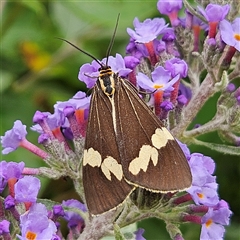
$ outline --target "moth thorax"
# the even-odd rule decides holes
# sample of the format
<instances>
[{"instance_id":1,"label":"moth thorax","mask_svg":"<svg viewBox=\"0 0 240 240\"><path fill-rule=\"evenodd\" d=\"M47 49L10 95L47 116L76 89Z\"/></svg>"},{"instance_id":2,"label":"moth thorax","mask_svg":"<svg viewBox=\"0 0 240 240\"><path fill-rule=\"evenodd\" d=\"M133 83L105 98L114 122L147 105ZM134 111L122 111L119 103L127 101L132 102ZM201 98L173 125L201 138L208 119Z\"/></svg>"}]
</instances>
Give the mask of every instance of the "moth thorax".
<instances>
[{"instance_id":1,"label":"moth thorax","mask_svg":"<svg viewBox=\"0 0 240 240\"><path fill-rule=\"evenodd\" d=\"M102 90L106 95L111 97L114 93L115 92L115 88L114 73L113 72L109 72L102 74L101 75L101 71L100 74L99 79L100 85Z\"/></svg>"}]
</instances>

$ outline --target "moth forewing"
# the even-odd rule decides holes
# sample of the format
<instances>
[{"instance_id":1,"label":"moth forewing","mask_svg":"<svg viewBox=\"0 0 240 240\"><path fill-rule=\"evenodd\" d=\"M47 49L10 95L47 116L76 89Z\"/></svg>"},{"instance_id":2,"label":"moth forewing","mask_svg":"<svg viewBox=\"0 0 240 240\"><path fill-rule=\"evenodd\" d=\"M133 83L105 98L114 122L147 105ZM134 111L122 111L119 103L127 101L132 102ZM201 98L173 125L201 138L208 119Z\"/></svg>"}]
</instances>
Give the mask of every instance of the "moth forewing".
<instances>
[{"instance_id":1,"label":"moth forewing","mask_svg":"<svg viewBox=\"0 0 240 240\"><path fill-rule=\"evenodd\" d=\"M134 187L128 184L125 180L123 173L117 141L114 129L114 125L112 119L112 106L106 94L102 90L98 82L94 87L92 94L86 137L83 164L83 182L87 206L91 214L97 215L113 209L122 203L126 197L130 194Z\"/></svg>"},{"instance_id":2,"label":"moth forewing","mask_svg":"<svg viewBox=\"0 0 240 240\"><path fill-rule=\"evenodd\" d=\"M192 178L190 168L185 156L177 142L152 111L139 96L135 88L126 80L119 78L117 90L115 95L116 101L116 110L118 122L117 133L120 144L118 144L124 176L129 183L155 192L164 192L183 191L191 186Z\"/></svg>"}]
</instances>

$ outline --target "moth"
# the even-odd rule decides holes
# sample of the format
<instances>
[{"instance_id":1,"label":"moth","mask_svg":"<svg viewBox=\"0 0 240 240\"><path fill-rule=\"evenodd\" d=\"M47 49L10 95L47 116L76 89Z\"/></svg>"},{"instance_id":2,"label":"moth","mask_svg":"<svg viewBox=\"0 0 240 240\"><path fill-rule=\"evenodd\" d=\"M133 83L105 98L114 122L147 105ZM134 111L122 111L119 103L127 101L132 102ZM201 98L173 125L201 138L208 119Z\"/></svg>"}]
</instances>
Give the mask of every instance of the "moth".
<instances>
[{"instance_id":1,"label":"moth","mask_svg":"<svg viewBox=\"0 0 240 240\"><path fill-rule=\"evenodd\" d=\"M185 156L177 142L160 120L140 97L138 91L128 80L121 77L108 66L108 59L116 32L118 22L118 18L112 39L108 47L106 65L99 61L95 57L74 45L66 40L62 39L93 59L99 63L99 75L92 91L85 143L85 147L83 161L83 184L85 193L86 203L90 213L94 215L101 214L117 207L129 196L134 189L141 188L154 192L166 193L170 192L183 191L191 186L192 178L190 169Z\"/></svg>"}]
</instances>

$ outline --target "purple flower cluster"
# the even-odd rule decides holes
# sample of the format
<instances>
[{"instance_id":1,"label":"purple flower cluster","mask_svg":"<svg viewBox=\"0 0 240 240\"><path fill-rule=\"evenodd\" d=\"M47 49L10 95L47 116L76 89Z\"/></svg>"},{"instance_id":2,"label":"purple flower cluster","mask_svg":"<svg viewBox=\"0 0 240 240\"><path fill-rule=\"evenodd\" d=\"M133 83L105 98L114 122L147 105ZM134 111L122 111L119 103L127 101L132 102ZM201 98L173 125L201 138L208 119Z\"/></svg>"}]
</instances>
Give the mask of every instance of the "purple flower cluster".
<instances>
[{"instance_id":1,"label":"purple flower cluster","mask_svg":"<svg viewBox=\"0 0 240 240\"><path fill-rule=\"evenodd\" d=\"M48 212L45 206L46 205L44 205L40 203L35 203L37 204L32 205L28 212L20 216L21 237L20 235L18 235L19 239L23 240L28 239L55 239L55 234L57 230L56 226L54 222L48 218Z\"/></svg>"},{"instance_id":2,"label":"purple flower cluster","mask_svg":"<svg viewBox=\"0 0 240 240\"><path fill-rule=\"evenodd\" d=\"M154 109L155 113L161 120L168 121L171 113L172 128L181 121L181 112L191 100L192 94L188 81L182 81L188 77L189 65L180 56L184 55L186 46L180 40L180 52L175 43L179 36L178 30L192 30L193 44L191 51L196 53L203 47L199 39L200 31L209 32L205 43L210 49L217 48L219 52L223 50L223 46L228 45L230 50L225 59L224 64L230 63L235 51L240 51L240 18L236 18L231 24L225 18L229 11L229 5L222 6L214 4L209 4L206 9L198 8L198 13L207 21L208 25L199 18L186 11L186 16L183 20L177 16L182 7L182 0L169 1L159 0L157 4L158 10L169 17L172 27L167 24L163 18L146 19L142 22L136 17L133 22L134 29L126 28L130 38L126 50L127 56L123 57L117 53L115 57L110 56L98 62L94 61L81 66L78 77L89 88L93 87L99 76L99 62L103 65L107 62L111 69L121 77L127 79L142 93L150 95L149 106ZM33 144L26 139L27 134L26 127L20 120L15 121L13 128L5 133L1 138L3 149L2 153L7 154L21 147L25 148L41 158L48 164L49 168L32 169L26 168L23 162L17 163L1 161L0 166L0 191L3 192L8 184L9 194L4 201L4 208L10 210L12 215L20 224L21 234L18 235L19 239L61 239L61 234L59 218L63 218L68 222L69 236L80 236L86 224L84 214L87 210L85 205L75 200L64 201L60 204L52 204L50 208L41 203L37 203L37 196L41 185L39 179L33 176L40 174L53 178L58 178L62 176L68 176L78 182L82 175L78 170L82 168L79 159L82 159L87 122L89 112L90 98L84 92L79 92L66 102L57 102L54 106L54 113L36 111L33 119L34 125L31 129L39 133L38 143L44 145L45 151ZM229 224L229 218L232 214L227 203L218 196L218 185L214 176L215 164L211 158L198 153L191 154L187 146L179 142L187 158L193 177L192 186L187 190L187 194L175 198L173 208L183 203L190 202L185 211L186 215L178 214L177 221L198 223L202 225L200 239L223 239L224 226ZM0 235L9 234L10 221L4 220L0 222ZM235 94L236 102L240 102L240 91L231 85L227 86L228 91ZM135 232L136 239L143 239L143 228ZM25 204L25 213L17 212L18 207ZM80 199L84 199L83 192ZM2 220L6 216L0 216Z\"/></svg>"},{"instance_id":3,"label":"purple flower cluster","mask_svg":"<svg viewBox=\"0 0 240 240\"><path fill-rule=\"evenodd\" d=\"M192 153L189 158L189 163L191 170L193 178L192 185L187 191L196 205L200 205L208 207L207 214L203 215L201 221L202 227L200 239L222 239L225 230L223 226L229 224L229 218L232 213L229 208L228 204L224 200L220 200L217 191L218 185L216 182L216 177L212 175L215 169L215 162L210 158L198 153Z\"/></svg>"},{"instance_id":4,"label":"purple flower cluster","mask_svg":"<svg viewBox=\"0 0 240 240\"><path fill-rule=\"evenodd\" d=\"M79 214L74 212L70 209L63 210L64 207L79 209L84 212L86 211L85 205L75 200L62 201L62 205L54 206L52 211L47 211L46 206L37 202L37 196L40 189L40 180L33 176L24 176L23 174L28 171L24 171L24 162L17 163L13 162L0 161L0 165L1 193L5 189L8 183L9 194L4 201L4 208L12 213L12 218L20 222L21 236L19 235L19 239L61 239L57 234L57 220L61 217L67 220L70 231L82 231L84 224L84 220ZM9 234L10 221L6 220L0 221L0 235ZM17 209L22 205L24 203L26 212L20 215ZM61 209L61 211L56 209Z\"/></svg>"}]
</instances>

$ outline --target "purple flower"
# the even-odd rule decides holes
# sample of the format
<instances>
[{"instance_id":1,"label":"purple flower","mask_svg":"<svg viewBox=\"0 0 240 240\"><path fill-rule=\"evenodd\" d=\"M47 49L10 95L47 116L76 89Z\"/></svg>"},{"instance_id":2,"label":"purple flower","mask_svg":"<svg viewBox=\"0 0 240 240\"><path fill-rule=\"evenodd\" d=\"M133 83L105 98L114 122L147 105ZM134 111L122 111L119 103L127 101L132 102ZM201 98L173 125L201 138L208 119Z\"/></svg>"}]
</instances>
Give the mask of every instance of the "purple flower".
<instances>
[{"instance_id":1,"label":"purple flower","mask_svg":"<svg viewBox=\"0 0 240 240\"><path fill-rule=\"evenodd\" d=\"M177 11L177 13L180 9L181 11L182 5L182 0L173 0L169 1L163 0L158 0L157 4L157 8L160 13L163 14L168 15L175 11Z\"/></svg>"},{"instance_id":2,"label":"purple flower","mask_svg":"<svg viewBox=\"0 0 240 240\"><path fill-rule=\"evenodd\" d=\"M176 38L176 34L175 36L174 29L171 27L169 27L164 30L162 40L165 42L171 42L175 40Z\"/></svg>"},{"instance_id":3,"label":"purple flower","mask_svg":"<svg viewBox=\"0 0 240 240\"><path fill-rule=\"evenodd\" d=\"M236 89L236 88L235 84L231 83L230 82L227 86L226 90L230 92L231 93L235 91Z\"/></svg>"},{"instance_id":4,"label":"purple flower","mask_svg":"<svg viewBox=\"0 0 240 240\"><path fill-rule=\"evenodd\" d=\"M187 161L188 160L191 158L191 154L189 149L186 144L183 143L178 140L177 141L183 152L186 157Z\"/></svg>"},{"instance_id":5,"label":"purple flower","mask_svg":"<svg viewBox=\"0 0 240 240\"><path fill-rule=\"evenodd\" d=\"M178 19L178 12L181 10L182 6L182 0L170 0L172 1L159 0L157 4L157 8L161 14L164 14L168 16L171 22L172 26L176 26L181 22Z\"/></svg>"},{"instance_id":6,"label":"purple flower","mask_svg":"<svg viewBox=\"0 0 240 240\"><path fill-rule=\"evenodd\" d=\"M73 107L75 109L89 109L90 101L90 97L86 96L86 93L79 91L73 97L67 101L63 102L59 101L54 105L55 112L60 112L62 113L66 107Z\"/></svg>"},{"instance_id":7,"label":"purple flower","mask_svg":"<svg viewBox=\"0 0 240 240\"><path fill-rule=\"evenodd\" d=\"M191 89L184 85L185 84L180 83L179 90L180 94L179 92L179 95L184 95L187 99L189 101L191 99L192 95Z\"/></svg>"},{"instance_id":8,"label":"purple flower","mask_svg":"<svg viewBox=\"0 0 240 240\"><path fill-rule=\"evenodd\" d=\"M20 145L23 140L25 140L26 134L27 136L26 125L23 125L21 121L19 120L18 120L14 122L14 125L12 129L7 131L4 136L1 136L1 143L4 149L2 151L3 154L7 154L17 149Z\"/></svg>"},{"instance_id":9,"label":"purple flower","mask_svg":"<svg viewBox=\"0 0 240 240\"><path fill-rule=\"evenodd\" d=\"M187 76L188 68L188 66L186 62L185 61L178 58L171 58L171 59L166 61L165 64L165 69L169 70L171 73L172 77L174 77L178 74L180 74L180 78L183 78Z\"/></svg>"},{"instance_id":10,"label":"purple flower","mask_svg":"<svg viewBox=\"0 0 240 240\"><path fill-rule=\"evenodd\" d=\"M172 104L173 103L167 100L166 100L162 102L160 106L160 107L166 111L169 111L173 109L174 107L174 105Z\"/></svg>"},{"instance_id":11,"label":"purple flower","mask_svg":"<svg viewBox=\"0 0 240 240\"><path fill-rule=\"evenodd\" d=\"M51 114L48 112L44 112L36 111L33 117L33 122L36 123L42 122L44 119L48 119L46 118Z\"/></svg>"},{"instance_id":12,"label":"purple flower","mask_svg":"<svg viewBox=\"0 0 240 240\"><path fill-rule=\"evenodd\" d=\"M206 18L207 21L212 22L217 22L221 21L225 18L228 13L230 9L230 6L227 4L222 6L217 4L210 4L212 3L208 4L205 10L200 7L198 7L198 9L202 15Z\"/></svg>"},{"instance_id":13,"label":"purple flower","mask_svg":"<svg viewBox=\"0 0 240 240\"><path fill-rule=\"evenodd\" d=\"M159 0L157 3L157 7L158 11L162 14L168 15L172 13L173 12L179 12L177 11L181 10L182 6L182 0L173 0L169 1L163 0Z\"/></svg>"},{"instance_id":14,"label":"purple flower","mask_svg":"<svg viewBox=\"0 0 240 240\"><path fill-rule=\"evenodd\" d=\"M0 164L0 175L6 180L10 180L8 179L14 178L18 179L22 176L22 172L24 168L25 164L24 162L17 163L15 162L11 162L1 161Z\"/></svg>"},{"instance_id":15,"label":"purple flower","mask_svg":"<svg viewBox=\"0 0 240 240\"><path fill-rule=\"evenodd\" d=\"M186 105L188 103L188 99L182 94L178 96L177 99L179 105L182 106Z\"/></svg>"},{"instance_id":16,"label":"purple flower","mask_svg":"<svg viewBox=\"0 0 240 240\"><path fill-rule=\"evenodd\" d=\"M83 218L78 214L77 213L70 210L66 211L65 210L65 214L64 218L68 221L68 227L70 228L78 226L76 225L80 225L82 226L84 222ZM77 208L85 212L87 211L86 206L80 202L76 200L72 199L71 200L63 201L62 204L63 207L68 207Z\"/></svg>"},{"instance_id":17,"label":"purple flower","mask_svg":"<svg viewBox=\"0 0 240 240\"><path fill-rule=\"evenodd\" d=\"M98 70L100 66L99 65L94 59L91 64L89 63L82 65L79 72L78 77L78 79L86 84L87 88L92 88L94 86L97 79L99 75L99 71Z\"/></svg>"},{"instance_id":18,"label":"purple flower","mask_svg":"<svg viewBox=\"0 0 240 240\"><path fill-rule=\"evenodd\" d=\"M5 233L9 233L10 231L9 230L10 222L6 220L2 220L1 222L0 220L0 235L3 235Z\"/></svg>"},{"instance_id":19,"label":"purple flower","mask_svg":"<svg viewBox=\"0 0 240 240\"><path fill-rule=\"evenodd\" d=\"M21 236L18 235L19 239L23 240L28 239L34 239L38 240L45 239L52 239L57 231L56 225L55 225L53 221L48 218L48 212L46 208L43 204L39 203L36 203L31 206L28 212L20 216L20 218Z\"/></svg>"},{"instance_id":20,"label":"purple flower","mask_svg":"<svg viewBox=\"0 0 240 240\"><path fill-rule=\"evenodd\" d=\"M143 56L144 57L148 56L148 51L145 45L144 44L136 43L134 39L130 37L130 40L127 46L126 47L126 53L129 54L130 54L136 58L140 60Z\"/></svg>"},{"instance_id":21,"label":"purple flower","mask_svg":"<svg viewBox=\"0 0 240 240\"><path fill-rule=\"evenodd\" d=\"M189 162L193 178L192 185L186 192L190 193L193 199L196 204L204 204L207 206L212 206L217 204L219 200L218 197L217 188L218 186L216 182L215 183L216 179L215 177L211 175L214 171L215 167L215 164L213 160L209 157L204 156L201 154L195 153L191 155Z\"/></svg>"},{"instance_id":22,"label":"purple flower","mask_svg":"<svg viewBox=\"0 0 240 240\"><path fill-rule=\"evenodd\" d=\"M228 225L229 223L229 218L232 213L224 200L221 200L218 205L214 208L209 208L208 212L202 217L202 227L201 232L200 239L204 240L207 239L222 239L225 231L223 225Z\"/></svg>"},{"instance_id":23,"label":"purple flower","mask_svg":"<svg viewBox=\"0 0 240 240\"><path fill-rule=\"evenodd\" d=\"M142 236L145 230L141 228L138 229L138 230L134 232L135 236L135 240L144 240L146 239Z\"/></svg>"},{"instance_id":24,"label":"purple flower","mask_svg":"<svg viewBox=\"0 0 240 240\"><path fill-rule=\"evenodd\" d=\"M53 207L53 214L58 217L60 216L64 216L64 210L62 206L60 205L56 205L54 206Z\"/></svg>"},{"instance_id":25,"label":"purple flower","mask_svg":"<svg viewBox=\"0 0 240 240\"><path fill-rule=\"evenodd\" d=\"M173 84L178 81L179 77L179 75L178 75L172 79L171 78L171 73L167 70L165 69L161 66L160 66L156 68L155 69L152 73L152 80L150 79L144 74L140 72L137 75L137 81L140 87L141 87L146 90L153 91L158 90L167 91L171 91L175 88L173 88Z\"/></svg>"},{"instance_id":26,"label":"purple flower","mask_svg":"<svg viewBox=\"0 0 240 240\"><path fill-rule=\"evenodd\" d=\"M213 206L217 204L219 200L219 199L216 189L217 191L217 184L215 183L210 183L201 187L193 186L189 189L186 191L191 194L193 200L197 205L202 204L208 206Z\"/></svg>"},{"instance_id":27,"label":"purple flower","mask_svg":"<svg viewBox=\"0 0 240 240\"><path fill-rule=\"evenodd\" d=\"M229 225L230 221L230 219L229 219L232 214L232 212L229 208L229 207L228 203L224 200L220 200L218 204L213 208L215 212L215 217L218 213L219 214L221 215L221 219L220 216L218 222L222 224L223 225Z\"/></svg>"},{"instance_id":28,"label":"purple flower","mask_svg":"<svg viewBox=\"0 0 240 240\"><path fill-rule=\"evenodd\" d=\"M4 203L4 205L6 209L8 209L14 206L15 206L15 199L10 195L9 195L5 198Z\"/></svg>"},{"instance_id":29,"label":"purple flower","mask_svg":"<svg viewBox=\"0 0 240 240\"><path fill-rule=\"evenodd\" d=\"M160 35L167 26L165 23L165 20L161 18L147 19L142 23L137 19L139 18L135 18L133 22L133 23L135 30L135 31L129 28L127 28L127 31L130 36L138 43L147 43L154 40L155 39Z\"/></svg>"},{"instance_id":30,"label":"purple flower","mask_svg":"<svg viewBox=\"0 0 240 240\"><path fill-rule=\"evenodd\" d=\"M98 71L101 66L94 60L91 64L84 64L80 69L78 76L79 80L84 82L88 88L92 88L94 86L97 79L99 75L99 71ZM109 56L108 61L108 66L110 66L113 71L113 72L117 73L121 76L124 77L128 75L132 70L128 68L125 67L125 63L123 58L120 54L116 54L116 57ZM101 62L104 64L106 64L106 62L107 58L104 58Z\"/></svg>"},{"instance_id":31,"label":"purple flower","mask_svg":"<svg viewBox=\"0 0 240 240\"><path fill-rule=\"evenodd\" d=\"M38 193L40 188L40 181L38 178L30 176L24 176L23 178L19 179L17 183L15 185L15 199L19 202L32 202L32 203L36 202Z\"/></svg>"},{"instance_id":32,"label":"purple flower","mask_svg":"<svg viewBox=\"0 0 240 240\"><path fill-rule=\"evenodd\" d=\"M228 45L233 47L240 51L240 18L236 18L232 23L232 24L226 20L221 21L219 27L222 40Z\"/></svg>"},{"instance_id":33,"label":"purple flower","mask_svg":"<svg viewBox=\"0 0 240 240\"><path fill-rule=\"evenodd\" d=\"M126 56L124 57L125 65L126 67L132 69L133 69L140 63L139 59L133 56Z\"/></svg>"},{"instance_id":34,"label":"purple flower","mask_svg":"<svg viewBox=\"0 0 240 240\"><path fill-rule=\"evenodd\" d=\"M36 111L35 115L34 113L33 121L34 123L38 123L41 127L42 129L40 133L47 132L50 130L48 129L52 130L56 129L56 128L64 125L65 121L66 120L64 115L61 112L57 111L56 111L52 114L48 112L44 112Z\"/></svg>"}]
</instances>

